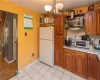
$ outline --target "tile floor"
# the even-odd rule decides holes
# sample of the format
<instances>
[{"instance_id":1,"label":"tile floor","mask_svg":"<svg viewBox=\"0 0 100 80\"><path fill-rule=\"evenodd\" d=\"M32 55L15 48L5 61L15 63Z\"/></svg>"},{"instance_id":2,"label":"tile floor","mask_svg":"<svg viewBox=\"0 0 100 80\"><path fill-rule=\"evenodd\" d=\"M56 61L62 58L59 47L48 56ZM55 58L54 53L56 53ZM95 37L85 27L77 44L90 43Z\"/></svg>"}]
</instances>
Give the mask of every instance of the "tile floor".
<instances>
[{"instance_id":1,"label":"tile floor","mask_svg":"<svg viewBox=\"0 0 100 80\"><path fill-rule=\"evenodd\" d=\"M22 71L12 78L9 80L87 80L85 79L84 79L66 70L58 66L51 67L39 61L37 61L33 63L29 66L23 69Z\"/></svg>"}]
</instances>

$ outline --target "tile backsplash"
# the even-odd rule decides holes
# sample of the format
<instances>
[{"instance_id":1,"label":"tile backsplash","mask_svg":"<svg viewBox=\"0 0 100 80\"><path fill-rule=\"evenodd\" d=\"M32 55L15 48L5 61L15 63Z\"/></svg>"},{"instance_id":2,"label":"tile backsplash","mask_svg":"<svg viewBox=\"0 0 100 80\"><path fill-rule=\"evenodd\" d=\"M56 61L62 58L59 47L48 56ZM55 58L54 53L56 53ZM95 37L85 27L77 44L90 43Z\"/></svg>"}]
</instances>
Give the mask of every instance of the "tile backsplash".
<instances>
[{"instance_id":1,"label":"tile backsplash","mask_svg":"<svg viewBox=\"0 0 100 80\"><path fill-rule=\"evenodd\" d=\"M90 36L92 40L93 39L100 39L100 36Z\"/></svg>"},{"instance_id":2,"label":"tile backsplash","mask_svg":"<svg viewBox=\"0 0 100 80\"><path fill-rule=\"evenodd\" d=\"M82 29L76 31L72 30L69 29L67 32L67 36L68 38L72 38L73 40L77 39L81 39L81 36L84 35L85 35L85 31L82 27Z\"/></svg>"},{"instance_id":3,"label":"tile backsplash","mask_svg":"<svg viewBox=\"0 0 100 80\"><path fill-rule=\"evenodd\" d=\"M86 29L82 28L81 29L76 31L72 30L69 29L67 32L67 37L65 38L72 38L73 40L77 39L81 39L81 36L84 35L85 35L85 30ZM94 39L99 39L100 41L100 36L96 35L95 36L91 36L89 37L93 40Z\"/></svg>"}]
</instances>

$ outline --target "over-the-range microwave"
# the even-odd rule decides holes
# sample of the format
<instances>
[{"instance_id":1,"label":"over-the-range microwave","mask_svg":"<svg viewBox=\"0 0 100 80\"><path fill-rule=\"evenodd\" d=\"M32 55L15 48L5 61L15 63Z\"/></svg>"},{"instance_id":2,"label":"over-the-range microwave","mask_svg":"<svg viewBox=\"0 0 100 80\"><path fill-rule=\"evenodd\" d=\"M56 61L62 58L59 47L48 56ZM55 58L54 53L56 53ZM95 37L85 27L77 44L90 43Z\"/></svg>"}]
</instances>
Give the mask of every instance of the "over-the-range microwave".
<instances>
[{"instance_id":1,"label":"over-the-range microwave","mask_svg":"<svg viewBox=\"0 0 100 80\"><path fill-rule=\"evenodd\" d=\"M84 27L84 23L85 23L84 17L75 17L77 18L72 18L68 19L68 23L70 27Z\"/></svg>"}]
</instances>

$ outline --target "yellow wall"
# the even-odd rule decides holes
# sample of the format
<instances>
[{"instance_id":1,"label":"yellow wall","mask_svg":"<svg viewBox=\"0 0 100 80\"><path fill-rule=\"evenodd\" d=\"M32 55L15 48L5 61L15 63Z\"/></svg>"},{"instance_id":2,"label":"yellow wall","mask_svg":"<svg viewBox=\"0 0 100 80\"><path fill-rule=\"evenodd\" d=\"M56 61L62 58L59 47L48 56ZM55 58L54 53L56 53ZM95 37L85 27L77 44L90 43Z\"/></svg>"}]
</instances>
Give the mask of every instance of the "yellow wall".
<instances>
[{"instance_id":1,"label":"yellow wall","mask_svg":"<svg viewBox=\"0 0 100 80\"><path fill-rule=\"evenodd\" d=\"M19 70L26 66L38 58L39 40L39 35L38 37L39 33L39 20L40 14L24 8L22 7L9 2L6 0L0 0L0 10L8 11L14 13L18 14L18 70ZM33 16L33 22L34 26L33 30L24 30L24 13L25 13L29 14ZM27 32L28 36L26 36L25 38L24 33ZM35 55L33 58L32 55L33 51L35 54Z\"/></svg>"},{"instance_id":2,"label":"yellow wall","mask_svg":"<svg viewBox=\"0 0 100 80\"><path fill-rule=\"evenodd\" d=\"M82 13L84 13L88 12L88 7L90 6L83 6L78 8L74 8L72 9L76 12L74 13L77 14L77 10L82 10ZM100 2L96 3L94 5L94 10L97 10L100 5ZM68 16L66 11L65 11L62 13L66 16L67 15ZM70 15L70 14L69 13L69 15Z\"/></svg>"},{"instance_id":3,"label":"yellow wall","mask_svg":"<svg viewBox=\"0 0 100 80\"><path fill-rule=\"evenodd\" d=\"M77 10L82 10L83 14L84 13L88 12L88 7L90 6L84 6L82 7L73 9L75 10L75 13L77 13ZM94 4L94 10L97 10L100 5L100 1L99 3Z\"/></svg>"}]
</instances>

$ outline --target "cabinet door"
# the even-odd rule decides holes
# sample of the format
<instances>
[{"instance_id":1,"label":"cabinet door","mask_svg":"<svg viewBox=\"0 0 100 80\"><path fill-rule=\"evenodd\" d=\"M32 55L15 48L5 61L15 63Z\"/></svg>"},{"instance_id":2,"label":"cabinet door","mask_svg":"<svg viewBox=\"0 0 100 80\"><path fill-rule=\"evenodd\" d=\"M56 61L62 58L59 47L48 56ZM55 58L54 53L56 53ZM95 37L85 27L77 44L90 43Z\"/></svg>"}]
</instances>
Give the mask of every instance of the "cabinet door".
<instances>
[{"instance_id":1,"label":"cabinet door","mask_svg":"<svg viewBox=\"0 0 100 80\"><path fill-rule=\"evenodd\" d=\"M74 50L66 49L64 49L64 67L67 71L68 70L72 72L73 70L73 58Z\"/></svg>"},{"instance_id":2,"label":"cabinet door","mask_svg":"<svg viewBox=\"0 0 100 80\"><path fill-rule=\"evenodd\" d=\"M74 65L74 69L76 70L74 70L76 74L82 77L87 78L87 57L86 53L76 51L75 56L76 61Z\"/></svg>"},{"instance_id":3,"label":"cabinet door","mask_svg":"<svg viewBox=\"0 0 100 80\"><path fill-rule=\"evenodd\" d=\"M88 57L88 80L97 80L98 76L98 67L99 61L97 56L92 54L89 54Z\"/></svg>"},{"instance_id":4,"label":"cabinet door","mask_svg":"<svg viewBox=\"0 0 100 80\"><path fill-rule=\"evenodd\" d=\"M98 80L100 80L100 60L99 63L99 69Z\"/></svg>"},{"instance_id":5,"label":"cabinet door","mask_svg":"<svg viewBox=\"0 0 100 80\"><path fill-rule=\"evenodd\" d=\"M85 19L86 23L85 21L86 33L88 35L95 35L96 33L96 18L95 20L96 16L95 18L95 12L92 11L87 13L86 12Z\"/></svg>"},{"instance_id":6,"label":"cabinet door","mask_svg":"<svg viewBox=\"0 0 100 80\"><path fill-rule=\"evenodd\" d=\"M56 50L55 53L56 53L55 64L59 66L63 67L63 54L62 56L63 52L59 50Z\"/></svg>"},{"instance_id":7,"label":"cabinet door","mask_svg":"<svg viewBox=\"0 0 100 80\"><path fill-rule=\"evenodd\" d=\"M63 16L64 15L57 15L55 18L55 34L64 34L64 20L62 19L64 19Z\"/></svg>"},{"instance_id":8,"label":"cabinet door","mask_svg":"<svg viewBox=\"0 0 100 80\"><path fill-rule=\"evenodd\" d=\"M64 46L63 42L64 40L63 39L63 35L55 35L55 64L61 66L63 66L63 44Z\"/></svg>"},{"instance_id":9,"label":"cabinet door","mask_svg":"<svg viewBox=\"0 0 100 80\"><path fill-rule=\"evenodd\" d=\"M97 34L98 35L100 35L100 10L99 8L96 12L96 22L97 30L96 28Z\"/></svg>"},{"instance_id":10,"label":"cabinet door","mask_svg":"<svg viewBox=\"0 0 100 80\"><path fill-rule=\"evenodd\" d=\"M64 66L66 70L72 71L72 65L73 61L72 63L73 59L73 55L69 53L64 53Z\"/></svg>"}]
</instances>

